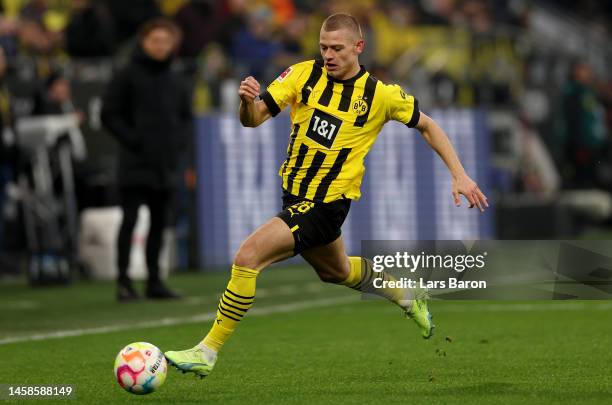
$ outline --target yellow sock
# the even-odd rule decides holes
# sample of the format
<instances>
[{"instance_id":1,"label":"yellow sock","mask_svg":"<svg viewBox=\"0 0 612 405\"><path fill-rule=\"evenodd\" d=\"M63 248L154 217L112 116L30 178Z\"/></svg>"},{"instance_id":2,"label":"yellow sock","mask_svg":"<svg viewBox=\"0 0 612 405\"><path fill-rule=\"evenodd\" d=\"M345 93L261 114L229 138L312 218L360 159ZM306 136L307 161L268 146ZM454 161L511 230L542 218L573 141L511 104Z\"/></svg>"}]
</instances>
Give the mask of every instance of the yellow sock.
<instances>
[{"instance_id":1,"label":"yellow sock","mask_svg":"<svg viewBox=\"0 0 612 405\"><path fill-rule=\"evenodd\" d=\"M395 277L385 271L377 273L373 271L371 261L367 259L359 257L349 257L350 265L350 270L349 275L346 280L340 283L350 288L362 292L375 294L385 298L394 303L402 307L406 307L409 303L411 295L409 290L401 288L375 288L373 284L374 279L380 278L384 281L396 281Z\"/></svg>"},{"instance_id":2,"label":"yellow sock","mask_svg":"<svg viewBox=\"0 0 612 405\"><path fill-rule=\"evenodd\" d=\"M256 277L260 271L233 265L229 282L219 302L216 318L211 329L202 342L207 346L215 351L219 351L223 345L229 338L234 331L240 321L254 302L256 286Z\"/></svg>"}]
</instances>

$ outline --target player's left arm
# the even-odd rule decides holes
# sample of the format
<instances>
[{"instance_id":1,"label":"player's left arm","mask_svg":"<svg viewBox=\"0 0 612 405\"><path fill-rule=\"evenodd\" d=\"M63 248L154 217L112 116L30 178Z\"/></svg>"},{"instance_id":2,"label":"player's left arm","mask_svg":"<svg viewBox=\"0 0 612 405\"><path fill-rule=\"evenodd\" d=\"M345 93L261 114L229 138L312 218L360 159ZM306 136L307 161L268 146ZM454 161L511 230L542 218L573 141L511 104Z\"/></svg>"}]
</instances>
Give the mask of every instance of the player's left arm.
<instances>
[{"instance_id":1,"label":"player's left arm","mask_svg":"<svg viewBox=\"0 0 612 405\"><path fill-rule=\"evenodd\" d=\"M464 195L470 204L469 208L476 206L482 211L489 206L486 197L475 182L468 176L457 154L448 137L441 127L431 118L422 112L420 112L420 116L415 127L419 130L422 135L427 142L437 153L442 159L450 171L452 178L452 195L457 206L461 206L460 194Z\"/></svg>"}]
</instances>

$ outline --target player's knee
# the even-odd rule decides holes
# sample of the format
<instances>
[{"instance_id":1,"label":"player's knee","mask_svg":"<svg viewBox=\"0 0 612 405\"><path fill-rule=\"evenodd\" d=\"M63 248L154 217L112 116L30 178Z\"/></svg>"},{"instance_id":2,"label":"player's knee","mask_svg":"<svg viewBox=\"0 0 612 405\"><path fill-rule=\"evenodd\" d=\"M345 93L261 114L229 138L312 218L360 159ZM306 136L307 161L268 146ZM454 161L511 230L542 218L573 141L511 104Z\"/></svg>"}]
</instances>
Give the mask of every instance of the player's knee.
<instances>
[{"instance_id":1,"label":"player's knee","mask_svg":"<svg viewBox=\"0 0 612 405\"><path fill-rule=\"evenodd\" d=\"M234 259L233 264L241 267L245 267L251 269L256 269L259 267L260 263L259 263L256 250L252 243L246 242L241 245L235 255Z\"/></svg>"},{"instance_id":2,"label":"player's knee","mask_svg":"<svg viewBox=\"0 0 612 405\"><path fill-rule=\"evenodd\" d=\"M317 273L321 281L328 283L338 284L339 283L343 282L346 278L342 272L326 270L327 271L317 271Z\"/></svg>"}]
</instances>

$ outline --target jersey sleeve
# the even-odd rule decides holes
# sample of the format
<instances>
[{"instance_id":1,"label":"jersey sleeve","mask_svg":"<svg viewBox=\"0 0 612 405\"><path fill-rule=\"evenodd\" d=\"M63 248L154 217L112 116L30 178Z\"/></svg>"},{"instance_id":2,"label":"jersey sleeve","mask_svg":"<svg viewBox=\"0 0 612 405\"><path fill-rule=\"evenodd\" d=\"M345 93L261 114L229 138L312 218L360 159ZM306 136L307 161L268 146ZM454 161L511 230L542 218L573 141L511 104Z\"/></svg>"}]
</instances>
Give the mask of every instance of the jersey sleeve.
<instances>
[{"instance_id":1,"label":"jersey sleeve","mask_svg":"<svg viewBox=\"0 0 612 405\"><path fill-rule=\"evenodd\" d=\"M303 62L289 67L278 76L267 88L267 89L260 97L264 102L273 116L275 116L283 110L288 105L293 104L297 101L299 79L303 70Z\"/></svg>"},{"instance_id":2,"label":"jersey sleeve","mask_svg":"<svg viewBox=\"0 0 612 405\"><path fill-rule=\"evenodd\" d=\"M418 101L415 97L404 92L402 88L398 85L387 85L387 100L389 119L391 119L402 123L411 128L416 126L419 120L420 114L418 105Z\"/></svg>"}]
</instances>

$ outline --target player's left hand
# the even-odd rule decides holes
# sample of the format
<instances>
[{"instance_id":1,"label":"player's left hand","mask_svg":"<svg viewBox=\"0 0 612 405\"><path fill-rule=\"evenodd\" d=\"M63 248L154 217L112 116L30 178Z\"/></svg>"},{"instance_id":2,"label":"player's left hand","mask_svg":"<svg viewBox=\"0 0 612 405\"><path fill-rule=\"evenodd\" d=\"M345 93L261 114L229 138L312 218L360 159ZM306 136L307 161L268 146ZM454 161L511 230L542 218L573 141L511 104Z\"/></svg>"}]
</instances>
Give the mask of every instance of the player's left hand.
<instances>
[{"instance_id":1,"label":"player's left hand","mask_svg":"<svg viewBox=\"0 0 612 405\"><path fill-rule=\"evenodd\" d=\"M486 196L482 193L477 184L466 174L453 178L452 187L452 193L456 206L461 206L461 202L460 195L462 195L469 201L469 208L478 207L481 212L483 212L485 208L489 207Z\"/></svg>"}]
</instances>

